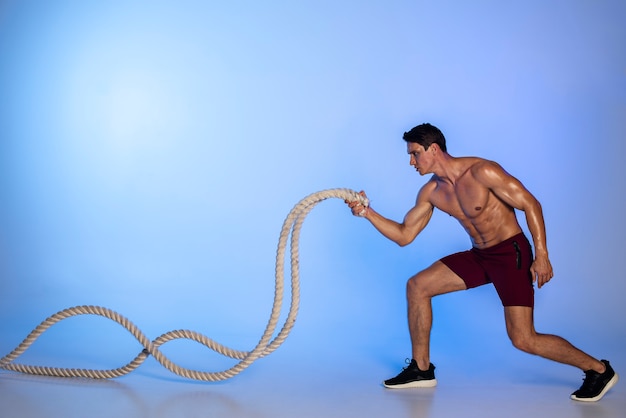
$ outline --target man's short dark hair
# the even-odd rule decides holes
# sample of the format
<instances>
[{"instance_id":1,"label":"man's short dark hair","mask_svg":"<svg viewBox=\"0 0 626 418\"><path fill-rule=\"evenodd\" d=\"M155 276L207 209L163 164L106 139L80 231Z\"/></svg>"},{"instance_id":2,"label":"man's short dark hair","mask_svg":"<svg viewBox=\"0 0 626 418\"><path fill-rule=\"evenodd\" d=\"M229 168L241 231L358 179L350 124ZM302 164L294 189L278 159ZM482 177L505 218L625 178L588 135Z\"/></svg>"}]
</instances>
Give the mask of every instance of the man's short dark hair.
<instances>
[{"instance_id":1,"label":"man's short dark hair","mask_svg":"<svg viewBox=\"0 0 626 418\"><path fill-rule=\"evenodd\" d=\"M442 132L436 127L428 123L424 123L413 128L409 131L404 133L403 138L406 142L416 143L423 146L427 150L431 144L436 143L442 151L447 152L446 141Z\"/></svg>"}]
</instances>

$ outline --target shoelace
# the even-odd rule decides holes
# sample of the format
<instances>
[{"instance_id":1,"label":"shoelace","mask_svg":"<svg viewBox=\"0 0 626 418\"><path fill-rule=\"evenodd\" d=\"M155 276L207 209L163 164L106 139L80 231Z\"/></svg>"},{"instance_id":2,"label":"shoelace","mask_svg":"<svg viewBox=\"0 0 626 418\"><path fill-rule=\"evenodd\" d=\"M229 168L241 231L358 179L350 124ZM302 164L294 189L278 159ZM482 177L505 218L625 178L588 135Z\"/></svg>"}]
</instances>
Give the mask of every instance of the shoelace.
<instances>
[{"instance_id":1,"label":"shoelace","mask_svg":"<svg viewBox=\"0 0 626 418\"><path fill-rule=\"evenodd\" d=\"M593 388L593 386L597 384L599 378L600 378L601 374L592 370L588 370L590 371L585 371L585 376L583 379L583 384L581 388L583 390L587 390Z\"/></svg>"},{"instance_id":2,"label":"shoelace","mask_svg":"<svg viewBox=\"0 0 626 418\"><path fill-rule=\"evenodd\" d=\"M413 370L409 371L408 369L410 368L412 364L412 360L406 357L405 362L407 365L407 366L402 368L402 372L400 373L412 373L415 371ZM419 369L416 365L416 367L419 372Z\"/></svg>"}]
</instances>

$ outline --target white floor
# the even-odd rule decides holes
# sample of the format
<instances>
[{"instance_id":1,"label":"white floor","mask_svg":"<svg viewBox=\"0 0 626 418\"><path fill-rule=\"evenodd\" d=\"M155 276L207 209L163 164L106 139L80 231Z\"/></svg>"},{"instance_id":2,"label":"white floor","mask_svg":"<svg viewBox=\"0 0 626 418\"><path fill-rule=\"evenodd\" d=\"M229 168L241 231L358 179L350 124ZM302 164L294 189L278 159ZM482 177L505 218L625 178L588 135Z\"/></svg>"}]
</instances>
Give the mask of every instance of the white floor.
<instances>
[{"instance_id":1,"label":"white floor","mask_svg":"<svg viewBox=\"0 0 626 418\"><path fill-rule=\"evenodd\" d=\"M341 303L334 304L329 292L324 304L313 307L308 301L322 298L307 298L295 327L283 345L230 380L214 383L189 380L171 373L151 357L131 374L112 380L67 379L26 375L0 370L0 418L141 417L252 417L256 418L307 417L380 417L579 418L626 417L626 337L621 324L589 326L568 316L565 307L557 316L547 315L543 306L538 307L538 331L558 333L591 354L609 360L623 380L599 402L590 404L571 401L568 396L582 384L583 373L579 370L515 350L507 339L496 297L487 291L468 293L446 295L435 304L436 318L431 341L431 358L436 367L437 387L432 389L388 390L380 382L400 372L408 355L409 343L401 302L394 314L392 305L378 305L356 299L348 308L335 314ZM59 323L42 335L16 362L25 364L76 368L111 369L129 362L143 348L133 337L116 324L94 316L80 316ZM174 363L194 370L223 371L235 363L190 340L177 340L163 345L160 350ZM42 303L17 310L0 322L0 356L8 354L44 316L41 312L54 312ZM262 332L233 326L229 321L216 322L212 316L199 315L190 327L234 348L245 350L251 349ZM154 320L142 329L151 339L177 326L185 328L191 318L183 318L179 316L171 322ZM121 310L138 319L135 324L144 324L140 305L133 313L130 305ZM161 318L170 318L170 313L164 312ZM601 310L593 316L603 318ZM458 312L472 312L465 317Z\"/></svg>"},{"instance_id":2,"label":"white floor","mask_svg":"<svg viewBox=\"0 0 626 418\"><path fill-rule=\"evenodd\" d=\"M459 356L442 355L436 373L440 385L433 389L389 390L382 387L380 381L397 373L403 365L402 359L392 360L386 353L367 350L358 355L349 355L355 347L339 348L314 342L308 348L287 342L270 356L259 360L241 374L225 382L209 383L188 380L179 377L162 368L154 359L150 359L134 372L118 379L100 381L29 376L0 370L0 394L1 416L6 418L65 417L273 417L482 417L568 417L597 418L626 416L626 386L622 381L598 403L587 404L571 401L568 395L582 383L582 374L574 369L516 352L511 348L504 356L479 356L477 362L469 365L467 352L458 347ZM44 358L43 362L54 362L54 358Z\"/></svg>"}]
</instances>

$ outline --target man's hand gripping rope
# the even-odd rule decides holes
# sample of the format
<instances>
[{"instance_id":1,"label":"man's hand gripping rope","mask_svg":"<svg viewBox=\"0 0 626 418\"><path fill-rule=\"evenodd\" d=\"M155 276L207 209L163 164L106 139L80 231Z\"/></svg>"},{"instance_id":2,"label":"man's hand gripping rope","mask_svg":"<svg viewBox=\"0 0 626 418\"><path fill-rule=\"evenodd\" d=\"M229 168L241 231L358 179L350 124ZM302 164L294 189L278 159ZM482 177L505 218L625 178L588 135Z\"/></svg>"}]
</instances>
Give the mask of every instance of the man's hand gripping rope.
<instances>
[{"instance_id":1,"label":"man's hand gripping rope","mask_svg":"<svg viewBox=\"0 0 626 418\"><path fill-rule=\"evenodd\" d=\"M364 191L360 191L358 194L359 198L358 200L351 201L346 199L345 202L351 208L353 215L361 217L366 217L368 213L369 207L369 200L366 195Z\"/></svg>"}]
</instances>

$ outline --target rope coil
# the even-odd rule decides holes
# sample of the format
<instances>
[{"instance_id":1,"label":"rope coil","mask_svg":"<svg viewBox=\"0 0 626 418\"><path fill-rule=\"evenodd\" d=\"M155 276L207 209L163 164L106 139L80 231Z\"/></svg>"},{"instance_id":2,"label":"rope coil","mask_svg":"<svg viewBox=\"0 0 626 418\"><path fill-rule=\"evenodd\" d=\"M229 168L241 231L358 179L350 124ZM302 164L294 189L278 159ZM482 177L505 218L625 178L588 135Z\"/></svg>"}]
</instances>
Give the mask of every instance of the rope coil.
<instances>
[{"instance_id":1,"label":"rope coil","mask_svg":"<svg viewBox=\"0 0 626 418\"><path fill-rule=\"evenodd\" d=\"M105 379L119 377L127 374L138 368L150 354L165 368L178 375L186 378L203 381L219 381L234 377L260 358L268 355L274 351L284 342L294 325L298 313L300 296L299 261L299 238L302 225L307 215L318 203L330 198L338 198L349 201L358 201L366 208L369 204L367 198L350 189L339 188L320 191L309 195L296 204L285 219L280 233L276 256L275 281L275 293L271 314L262 337L254 348L247 352L232 349L217 342L198 332L187 330L172 330L151 341L141 330L125 317L108 308L88 305L68 308L58 312L43 321L11 352L0 359L0 369L29 374L62 377L79 377L95 379ZM116 322L128 330L144 348L135 358L125 365L115 369L101 370L52 367L28 365L13 362L19 357L34 343L37 338L55 324L70 317L80 315L98 315ZM159 350L159 346L176 339L186 339L195 341L220 354L240 361L227 370L216 372L206 372L184 368L172 362ZM277 326L282 307L284 291L284 268L288 241L290 241L291 283L291 302L288 314L278 334L272 339Z\"/></svg>"}]
</instances>

